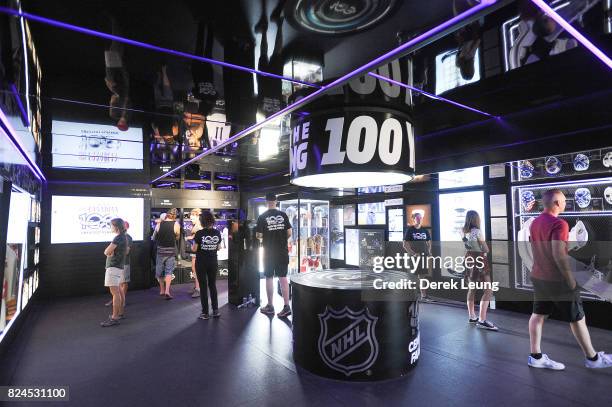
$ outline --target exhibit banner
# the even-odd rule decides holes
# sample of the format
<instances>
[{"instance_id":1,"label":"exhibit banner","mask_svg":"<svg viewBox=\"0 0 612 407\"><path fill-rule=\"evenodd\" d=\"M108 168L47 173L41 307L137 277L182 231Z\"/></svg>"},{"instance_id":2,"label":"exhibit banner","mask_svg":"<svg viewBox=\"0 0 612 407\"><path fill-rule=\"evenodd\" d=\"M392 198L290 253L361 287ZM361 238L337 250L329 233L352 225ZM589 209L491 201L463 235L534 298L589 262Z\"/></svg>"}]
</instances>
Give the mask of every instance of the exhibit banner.
<instances>
[{"instance_id":1,"label":"exhibit banner","mask_svg":"<svg viewBox=\"0 0 612 407\"><path fill-rule=\"evenodd\" d=\"M52 124L52 167L57 168L113 169L143 169L143 137L141 128L130 128L125 131L120 131L116 126L97 124L73 122L54 120Z\"/></svg>"},{"instance_id":2,"label":"exhibit banner","mask_svg":"<svg viewBox=\"0 0 612 407\"><path fill-rule=\"evenodd\" d=\"M143 198L96 197L88 196L63 196L53 195L52 200L51 233L51 244L65 243L110 242L114 237L111 227L111 219L120 218L130 223L129 233L135 241L143 240L143 226L144 202Z\"/></svg>"}]
</instances>

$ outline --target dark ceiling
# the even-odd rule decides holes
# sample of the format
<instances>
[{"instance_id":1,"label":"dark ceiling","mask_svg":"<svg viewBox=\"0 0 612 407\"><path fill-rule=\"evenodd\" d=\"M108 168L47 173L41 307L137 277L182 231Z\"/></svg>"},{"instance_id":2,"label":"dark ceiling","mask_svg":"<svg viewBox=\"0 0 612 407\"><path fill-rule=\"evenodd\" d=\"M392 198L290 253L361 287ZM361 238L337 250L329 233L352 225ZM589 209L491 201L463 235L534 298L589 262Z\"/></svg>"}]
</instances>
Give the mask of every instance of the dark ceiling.
<instances>
[{"instance_id":1,"label":"dark ceiling","mask_svg":"<svg viewBox=\"0 0 612 407\"><path fill-rule=\"evenodd\" d=\"M214 28L215 45L213 57L254 68L264 44L269 56L279 52L283 61L292 58L318 59L323 65L323 80L327 81L347 73L398 45L398 35L405 40L452 17L456 5L470 1L437 0L425 2L421 0L352 1L356 4L387 4L389 9L369 11L385 15L371 26L345 33L328 34L309 30L298 24L300 0L151 1L141 0L120 1L24 0L23 7L25 11L95 30L110 32L109 13L121 22L124 37L190 53L195 53L198 20L209 21ZM422 97L416 97L415 117L422 172L432 172L461 164L463 159L435 161L436 154L441 154L440 145L459 152L467 146L466 139L475 140L474 146L487 146L498 133L513 141L526 137L552 136L563 132L564 127L547 127L540 121L538 108L546 110L551 123L563 111L562 102L571 101L572 110L583 113L581 127L590 128L610 124L611 110L600 102L601 93L612 90L609 70L584 49L579 47L553 59L509 72L502 69L485 70L479 82L449 91L444 96L507 118L506 122L493 122L480 115ZM32 28L46 80L52 83L50 96L73 98L104 104L109 99L104 84L104 40L32 22ZM142 90L152 85L161 64L167 64L177 98L184 98L193 85L191 61L129 46L126 51L131 76ZM250 137L241 143L240 153L244 180L277 172L281 178L288 169L287 138L281 143L281 154L275 159L262 163L257 160L257 146ZM252 94L250 73L234 73L230 81L228 74L216 68L214 78L227 100L238 95L253 103L257 103ZM416 78L434 76L432 61L437 53L457 46L455 36L450 35L430 44L413 56L419 71L414 73ZM513 1L501 1L502 5L494 14L481 21L486 38L498 36L500 24L519 13ZM610 35L594 37L596 44L609 52L612 47ZM150 93L143 92L139 101L143 110L152 110ZM344 2L319 1L342 14ZM253 122L254 114L240 116L238 129ZM494 156L481 155L479 159L508 161L513 158L498 154ZM270 62L259 68L281 74L280 66ZM492 59L483 52L487 66L502 64L499 56ZM434 145L427 144L427 135L443 133ZM282 28L281 49L276 46L279 20ZM87 89L71 90L71 81L75 84L88 83ZM240 112L252 111L249 106L239 105ZM432 83L424 80L422 85L431 87ZM465 150L466 157L476 153ZM262 45L262 32L267 34ZM562 151L562 143L555 146ZM513 154L526 154L518 150Z\"/></svg>"}]
</instances>

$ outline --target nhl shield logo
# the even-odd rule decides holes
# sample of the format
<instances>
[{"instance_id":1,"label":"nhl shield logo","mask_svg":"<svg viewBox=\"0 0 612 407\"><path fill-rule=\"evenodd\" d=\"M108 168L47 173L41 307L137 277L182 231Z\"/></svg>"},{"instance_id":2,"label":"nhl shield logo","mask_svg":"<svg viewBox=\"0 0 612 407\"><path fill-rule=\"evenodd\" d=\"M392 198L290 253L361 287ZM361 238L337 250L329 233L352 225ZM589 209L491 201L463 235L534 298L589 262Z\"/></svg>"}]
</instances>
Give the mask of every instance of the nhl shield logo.
<instances>
[{"instance_id":1,"label":"nhl shield logo","mask_svg":"<svg viewBox=\"0 0 612 407\"><path fill-rule=\"evenodd\" d=\"M346 307L339 311L326 307L325 313L318 314L320 325L320 334L318 342L318 348L321 359L332 369L343 373L347 376L368 370L377 360L379 348L375 333L375 328L378 318L371 315L366 307L356 312Z\"/></svg>"}]
</instances>

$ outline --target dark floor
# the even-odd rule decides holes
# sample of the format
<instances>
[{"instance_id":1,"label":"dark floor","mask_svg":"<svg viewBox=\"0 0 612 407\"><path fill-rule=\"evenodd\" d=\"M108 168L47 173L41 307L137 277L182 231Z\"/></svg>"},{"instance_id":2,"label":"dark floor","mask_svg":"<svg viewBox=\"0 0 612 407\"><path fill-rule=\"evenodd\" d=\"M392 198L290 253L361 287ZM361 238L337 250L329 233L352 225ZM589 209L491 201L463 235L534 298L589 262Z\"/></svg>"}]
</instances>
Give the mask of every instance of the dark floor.
<instances>
[{"instance_id":1,"label":"dark floor","mask_svg":"<svg viewBox=\"0 0 612 407\"><path fill-rule=\"evenodd\" d=\"M128 318L117 327L102 329L98 324L108 313L103 305L107 297L68 299L37 306L7 357L0 365L7 385L70 385L70 402L56 405L93 406L281 406L286 407L309 406L510 406L612 406L612 369L593 371L584 368L582 356L566 324L555 321L546 322L544 351L568 366L565 372L529 369L526 364L528 346L527 315L494 310L489 318L502 327L500 332L486 332L468 325L463 308L439 304L424 304L421 310L421 354L418 366L404 378L378 383L346 383L323 379L297 368L291 358L291 324L275 318L271 321L255 309L239 310L227 303L226 282L220 281L222 319L206 321L198 320L199 301L187 297L188 286L178 286L174 301L163 301L155 290L130 292L128 296ZM597 348L612 351L612 332L594 329L590 332ZM277 309L283 300L277 296ZM39 406L53 403L31 403Z\"/></svg>"}]
</instances>

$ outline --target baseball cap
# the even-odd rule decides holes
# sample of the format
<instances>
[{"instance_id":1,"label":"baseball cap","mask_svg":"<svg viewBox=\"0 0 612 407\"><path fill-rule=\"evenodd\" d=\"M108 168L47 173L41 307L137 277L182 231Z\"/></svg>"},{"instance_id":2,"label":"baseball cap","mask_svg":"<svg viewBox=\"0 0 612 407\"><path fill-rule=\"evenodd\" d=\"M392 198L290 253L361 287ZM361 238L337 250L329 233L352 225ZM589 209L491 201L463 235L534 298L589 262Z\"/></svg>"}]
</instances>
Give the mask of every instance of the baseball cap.
<instances>
[{"instance_id":1,"label":"baseball cap","mask_svg":"<svg viewBox=\"0 0 612 407\"><path fill-rule=\"evenodd\" d=\"M267 202L272 202L277 200L276 194L269 192L268 194L267 192L265 197Z\"/></svg>"}]
</instances>

